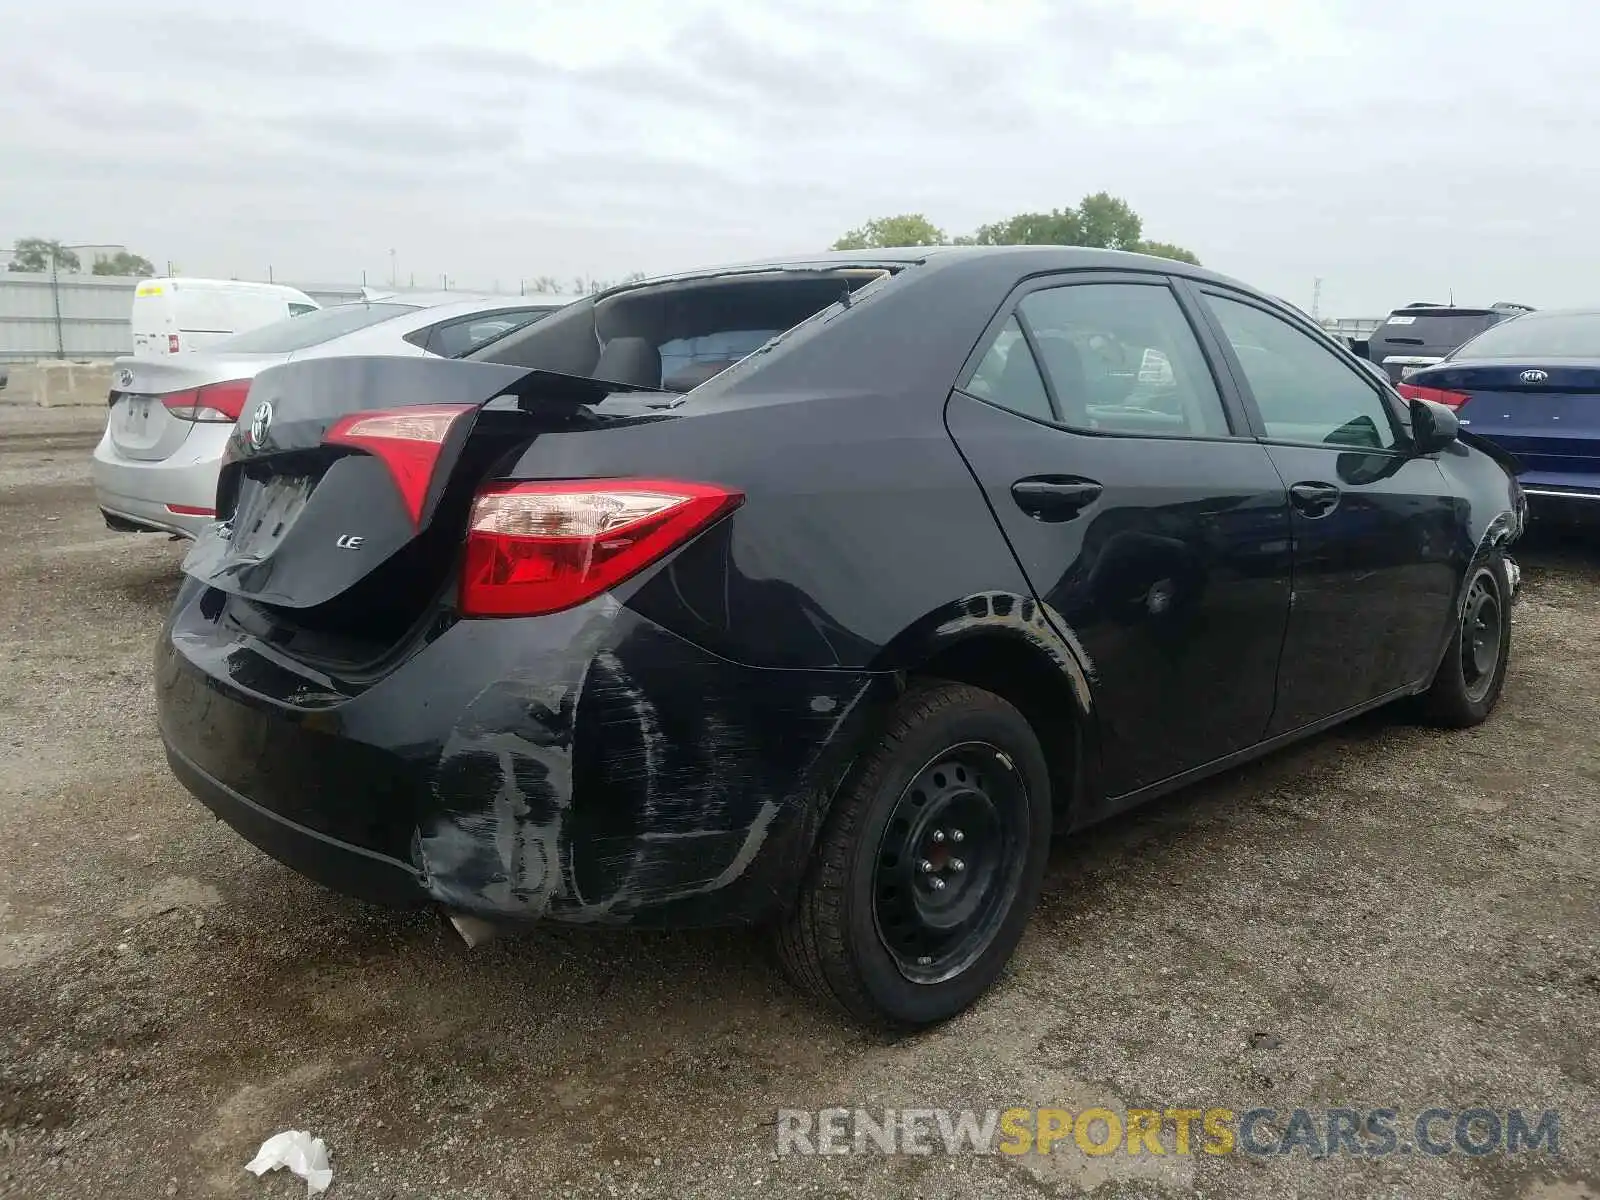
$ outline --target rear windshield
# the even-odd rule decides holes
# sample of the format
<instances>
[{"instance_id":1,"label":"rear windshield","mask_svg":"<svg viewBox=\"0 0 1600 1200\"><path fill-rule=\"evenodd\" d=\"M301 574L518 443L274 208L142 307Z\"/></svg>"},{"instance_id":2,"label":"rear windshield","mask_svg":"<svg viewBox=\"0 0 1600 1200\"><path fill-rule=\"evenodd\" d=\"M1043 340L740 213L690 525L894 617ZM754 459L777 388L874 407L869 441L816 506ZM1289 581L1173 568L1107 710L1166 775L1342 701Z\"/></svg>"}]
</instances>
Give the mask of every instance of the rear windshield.
<instances>
[{"instance_id":1,"label":"rear windshield","mask_svg":"<svg viewBox=\"0 0 1600 1200\"><path fill-rule=\"evenodd\" d=\"M890 273L889 268L847 268L819 270L777 268L647 285L569 306L528 330L511 333L472 356L497 362L596 377L646 388L682 392L698 387L791 329Z\"/></svg>"},{"instance_id":2,"label":"rear windshield","mask_svg":"<svg viewBox=\"0 0 1600 1200\"><path fill-rule=\"evenodd\" d=\"M1371 335L1371 343L1381 342L1390 347L1425 347L1442 354L1503 319L1497 314L1481 313L1432 313L1424 311L1394 313L1381 327Z\"/></svg>"},{"instance_id":3,"label":"rear windshield","mask_svg":"<svg viewBox=\"0 0 1600 1200\"><path fill-rule=\"evenodd\" d=\"M1529 314L1506 321L1485 332L1460 348L1455 357L1515 358L1530 357L1600 357L1600 313L1573 313L1569 314Z\"/></svg>"},{"instance_id":4,"label":"rear windshield","mask_svg":"<svg viewBox=\"0 0 1600 1200\"><path fill-rule=\"evenodd\" d=\"M392 303L349 303L335 306L291 317L220 340L207 347L208 353L285 353L316 346L335 338L416 310L418 306Z\"/></svg>"}]
</instances>

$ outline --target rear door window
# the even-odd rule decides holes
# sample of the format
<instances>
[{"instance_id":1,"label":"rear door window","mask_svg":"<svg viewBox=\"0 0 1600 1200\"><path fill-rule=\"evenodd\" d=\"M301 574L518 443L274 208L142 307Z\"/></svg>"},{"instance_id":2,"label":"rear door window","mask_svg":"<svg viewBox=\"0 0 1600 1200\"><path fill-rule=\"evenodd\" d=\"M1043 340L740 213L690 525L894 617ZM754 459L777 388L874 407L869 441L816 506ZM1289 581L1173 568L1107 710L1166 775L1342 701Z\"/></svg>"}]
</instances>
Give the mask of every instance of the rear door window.
<instances>
[{"instance_id":1,"label":"rear door window","mask_svg":"<svg viewBox=\"0 0 1600 1200\"><path fill-rule=\"evenodd\" d=\"M1230 430L1219 392L1192 328L1168 285L1152 282L1073 284L1031 292L1018 305L1017 314L1034 347L1062 425L1087 432L1187 437L1226 437Z\"/></svg>"}]
</instances>

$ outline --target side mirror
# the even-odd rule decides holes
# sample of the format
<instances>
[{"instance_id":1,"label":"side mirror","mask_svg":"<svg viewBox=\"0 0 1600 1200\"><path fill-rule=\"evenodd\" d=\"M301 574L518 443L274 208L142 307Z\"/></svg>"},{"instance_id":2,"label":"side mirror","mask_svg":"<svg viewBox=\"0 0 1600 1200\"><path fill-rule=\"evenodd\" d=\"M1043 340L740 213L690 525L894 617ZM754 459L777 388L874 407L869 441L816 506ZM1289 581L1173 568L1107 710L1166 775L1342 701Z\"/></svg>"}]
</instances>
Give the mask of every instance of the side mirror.
<instances>
[{"instance_id":1,"label":"side mirror","mask_svg":"<svg viewBox=\"0 0 1600 1200\"><path fill-rule=\"evenodd\" d=\"M1443 449L1458 439L1461 424L1454 411L1445 405L1422 399L1412 399L1409 405L1412 429L1412 439L1419 454L1429 454Z\"/></svg>"}]
</instances>

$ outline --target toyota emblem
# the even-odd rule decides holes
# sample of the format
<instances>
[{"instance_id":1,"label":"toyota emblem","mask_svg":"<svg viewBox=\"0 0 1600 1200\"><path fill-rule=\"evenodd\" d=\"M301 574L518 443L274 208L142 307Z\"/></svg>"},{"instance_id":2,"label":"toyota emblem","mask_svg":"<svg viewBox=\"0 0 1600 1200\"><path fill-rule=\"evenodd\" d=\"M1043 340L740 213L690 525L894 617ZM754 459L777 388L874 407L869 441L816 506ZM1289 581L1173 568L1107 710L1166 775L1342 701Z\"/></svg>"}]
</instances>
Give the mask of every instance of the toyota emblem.
<instances>
[{"instance_id":1,"label":"toyota emblem","mask_svg":"<svg viewBox=\"0 0 1600 1200\"><path fill-rule=\"evenodd\" d=\"M1522 372L1520 376L1521 381L1525 383L1543 383L1548 381L1549 376L1546 371L1539 369L1529 369Z\"/></svg>"},{"instance_id":2,"label":"toyota emblem","mask_svg":"<svg viewBox=\"0 0 1600 1200\"><path fill-rule=\"evenodd\" d=\"M250 424L248 436L249 444L252 449L259 450L265 442L272 418L273 412L270 401L264 401L257 407Z\"/></svg>"}]
</instances>

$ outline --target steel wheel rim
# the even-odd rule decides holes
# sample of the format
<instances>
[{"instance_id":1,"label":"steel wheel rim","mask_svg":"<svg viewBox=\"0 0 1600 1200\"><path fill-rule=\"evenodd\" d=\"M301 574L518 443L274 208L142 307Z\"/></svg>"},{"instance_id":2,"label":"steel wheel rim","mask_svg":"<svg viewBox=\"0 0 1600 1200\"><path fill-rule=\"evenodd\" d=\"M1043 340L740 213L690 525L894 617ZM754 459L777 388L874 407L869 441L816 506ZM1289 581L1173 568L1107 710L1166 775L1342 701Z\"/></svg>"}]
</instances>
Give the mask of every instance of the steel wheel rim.
<instances>
[{"instance_id":1,"label":"steel wheel rim","mask_svg":"<svg viewBox=\"0 0 1600 1200\"><path fill-rule=\"evenodd\" d=\"M1488 572L1479 572L1469 588L1461 617L1460 652L1463 678L1469 698L1475 702L1482 700L1491 687L1500 663L1504 615L1497 587Z\"/></svg>"},{"instance_id":2,"label":"steel wheel rim","mask_svg":"<svg viewBox=\"0 0 1600 1200\"><path fill-rule=\"evenodd\" d=\"M1029 820L1027 785L1010 757L988 743L970 742L953 746L930 759L912 778L891 810L876 850L871 884L874 923L880 941L905 979L926 985L959 975L988 948L1002 924L1022 874Z\"/></svg>"}]
</instances>

